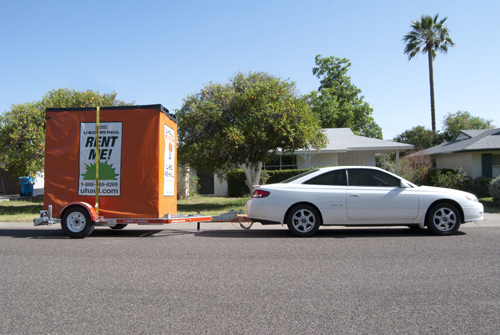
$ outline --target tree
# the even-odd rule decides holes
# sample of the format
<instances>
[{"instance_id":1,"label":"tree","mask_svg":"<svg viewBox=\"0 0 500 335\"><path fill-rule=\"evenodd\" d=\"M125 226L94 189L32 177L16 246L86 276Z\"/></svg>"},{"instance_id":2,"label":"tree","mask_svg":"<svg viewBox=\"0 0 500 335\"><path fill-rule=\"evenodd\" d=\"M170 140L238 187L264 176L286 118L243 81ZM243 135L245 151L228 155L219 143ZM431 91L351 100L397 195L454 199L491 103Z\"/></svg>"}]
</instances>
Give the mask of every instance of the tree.
<instances>
[{"instance_id":1,"label":"tree","mask_svg":"<svg viewBox=\"0 0 500 335\"><path fill-rule=\"evenodd\" d=\"M424 175L428 172L424 171L417 171L419 167L415 165L416 161L411 157L407 160L403 160L409 156L421 157L420 155L414 155L415 151L423 150L442 143L443 141L443 135L440 133L433 133L432 130L427 129L423 126L416 126L408 130L407 130L400 134L396 135L393 139L395 142L411 144L415 146L413 150L407 150L400 152L401 159L400 164L400 175L414 182L419 179L420 172ZM377 166L385 169L396 174L396 155L394 152L376 156L376 162Z\"/></svg>"},{"instance_id":2,"label":"tree","mask_svg":"<svg viewBox=\"0 0 500 335\"><path fill-rule=\"evenodd\" d=\"M412 59L420 52L428 55L429 76L430 88L431 109L432 131L436 134L435 107L434 92L433 61L436 56L436 50L446 54L449 46L454 48L455 44L449 36L449 32L447 26L444 24L447 19L447 17L439 21L438 20L439 13L433 18L429 15L426 16L422 15L419 21L414 20L411 26L412 30L402 38L406 45L404 51L404 53L408 55L408 60Z\"/></svg>"},{"instance_id":3,"label":"tree","mask_svg":"<svg viewBox=\"0 0 500 335\"><path fill-rule=\"evenodd\" d=\"M368 103L363 101L364 97L361 94L361 90L351 83L351 79L347 74L351 64L348 59L342 59L331 56L324 58L317 54L315 59L316 67L313 68L313 73L320 81L320 85L317 91L311 92L309 96L309 103L314 114L321 120L321 124L323 128L350 128L357 134L369 137L382 139L382 130L375 122L372 116L373 110Z\"/></svg>"},{"instance_id":4,"label":"tree","mask_svg":"<svg viewBox=\"0 0 500 335\"><path fill-rule=\"evenodd\" d=\"M0 118L0 146L2 149L0 153L0 164L5 169L11 172L14 179L23 176L33 176L42 171L44 167L45 123L45 108L69 107L86 107L109 106L125 105L127 104L116 99L116 93L108 94L90 91L80 92L67 88L61 88L49 91L41 100L19 104L13 104L10 110L4 113Z\"/></svg>"},{"instance_id":5,"label":"tree","mask_svg":"<svg viewBox=\"0 0 500 335\"><path fill-rule=\"evenodd\" d=\"M199 92L184 99L181 109L176 112L179 122L179 160L202 172L216 173L220 176L232 169L240 167L244 170L248 187L252 192L252 185L259 184L262 163L279 152L286 153L302 148L318 148L324 146L326 140L319 123L310 110L304 99L295 93L295 83L280 79L263 72L252 72L245 74L239 72L224 85L210 83Z\"/></svg>"},{"instance_id":6,"label":"tree","mask_svg":"<svg viewBox=\"0 0 500 335\"><path fill-rule=\"evenodd\" d=\"M484 129L489 129L494 126L492 125L493 120L487 120L479 117L473 116L467 111L459 111L456 113L449 113L444 117L443 124L443 136L445 141L451 141L461 130Z\"/></svg>"},{"instance_id":7,"label":"tree","mask_svg":"<svg viewBox=\"0 0 500 335\"><path fill-rule=\"evenodd\" d=\"M431 130L427 129L423 126L416 126L411 129L404 132L394 137L393 141L401 143L413 144L416 150L426 149L439 144L443 142L443 138L441 134L435 133Z\"/></svg>"}]
</instances>

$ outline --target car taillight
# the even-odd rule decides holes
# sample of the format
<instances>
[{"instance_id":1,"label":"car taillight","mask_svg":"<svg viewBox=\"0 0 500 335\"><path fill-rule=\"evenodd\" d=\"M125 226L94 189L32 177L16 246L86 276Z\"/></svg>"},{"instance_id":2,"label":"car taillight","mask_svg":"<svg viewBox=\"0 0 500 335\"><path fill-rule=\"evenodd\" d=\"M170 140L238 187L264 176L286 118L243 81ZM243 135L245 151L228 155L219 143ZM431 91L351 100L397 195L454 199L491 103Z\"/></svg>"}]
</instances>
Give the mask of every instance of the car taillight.
<instances>
[{"instance_id":1,"label":"car taillight","mask_svg":"<svg viewBox=\"0 0 500 335\"><path fill-rule=\"evenodd\" d=\"M257 189L257 190L254 191L252 195L252 198L262 198L266 197L270 195L270 192Z\"/></svg>"}]
</instances>

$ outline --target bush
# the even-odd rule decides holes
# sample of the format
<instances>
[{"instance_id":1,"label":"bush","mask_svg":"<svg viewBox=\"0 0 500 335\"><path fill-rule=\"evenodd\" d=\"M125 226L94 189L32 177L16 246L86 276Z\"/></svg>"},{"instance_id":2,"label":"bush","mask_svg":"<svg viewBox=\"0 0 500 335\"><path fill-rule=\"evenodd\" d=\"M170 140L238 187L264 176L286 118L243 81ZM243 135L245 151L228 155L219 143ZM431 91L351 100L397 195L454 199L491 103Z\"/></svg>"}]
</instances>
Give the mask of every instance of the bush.
<instances>
[{"instance_id":1,"label":"bush","mask_svg":"<svg viewBox=\"0 0 500 335\"><path fill-rule=\"evenodd\" d=\"M443 172L444 169L438 170L433 170L435 171L431 177L431 184L434 186L461 190L464 188L464 184L467 179L466 172L462 167L459 167L451 171Z\"/></svg>"},{"instance_id":2,"label":"bush","mask_svg":"<svg viewBox=\"0 0 500 335\"><path fill-rule=\"evenodd\" d=\"M424 183L431 167L432 167L432 160L430 156L424 154L420 151L421 152L411 153L411 152L400 160L400 175L404 178L416 184L420 184Z\"/></svg>"},{"instance_id":3,"label":"bush","mask_svg":"<svg viewBox=\"0 0 500 335\"><path fill-rule=\"evenodd\" d=\"M500 206L500 177L497 177L491 181L489 188L490 195L492 196L493 200L493 202L496 206Z\"/></svg>"},{"instance_id":4,"label":"bush","mask_svg":"<svg viewBox=\"0 0 500 335\"><path fill-rule=\"evenodd\" d=\"M271 184L278 183L282 181L290 178L302 173L311 170L309 169L290 169L288 170L266 170L269 175L269 179L267 180L266 184Z\"/></svg>"},{"instance_id":5,"label":"bush","mask_svg":"<svg viewBox=\"0 0 500 335\"><path fill-rule=\"evenodd\" d=\"M490 196L489 189L490 184L493 179L494 178L481 176L482 177L477 177L473 179L471 178L467 178L464 183L462 190L475 194L478 198L488 197Z\"/></svg>"},{"instance_id":6,"label":"bush","mask_svg":"<svg viewBox=\"0 0 500 335\"><path fill-rule=\"evenodd\" d=\"M376 167L378 167L395 174L397 173L396 162L396 157L395 153L387 153L389 154L376 155Z\"/></svg>"},{"instance_id":7,"label":"bush","mask_svg":"<svg viewBox=\"0 0 500 335\"><path fill-rule=\"evenodd\" d=\"M429 171L424 184L432 186L452 188L475 194L479 198L490 197L489 188L492 178L481 176L473 179L465 175L465 171L463 168L459 167L455 169L436 169Z\"/></svg>"},{"instance_id":8,"label":"bush","mask_svg":"<svg viewBox=\"0 0 500 335\"><path fill-rule=\"evenodd\" d=\"M239 169L227 173L228 191L228 197L240 197L250 193L246 184L246 178L243 170ZM292 177L303 172L308 171L308 169L296 169L294 170L263 170L261 176L260 184L271 184L278 183L284 180Z\"/></svg>"},{"instance_id":9,"label":"bush","mask_svg":"<svg viewBox=\"0 0 500 335\"><path fill-rule=\"evenodd\" d=\"M444 174L449 173L447 172L453 173L453 169L431 169L427 175L424 182L425 185L433 186L437 186L434 183L434 181L437 177L438 173L440 174Z\"/></svg>"},{"instance_id":10,"label":"bush","mask_svg":"<svg viewBox=\"0 0 500 335\"><path fill-rule=\"evenodd\" d=\"M247 187L245 182L246 178L242 169L231 171L227 173L228 195L230 197L240 197L245 195L249 193L248 187Z\"/></svg>"}]
</instances>

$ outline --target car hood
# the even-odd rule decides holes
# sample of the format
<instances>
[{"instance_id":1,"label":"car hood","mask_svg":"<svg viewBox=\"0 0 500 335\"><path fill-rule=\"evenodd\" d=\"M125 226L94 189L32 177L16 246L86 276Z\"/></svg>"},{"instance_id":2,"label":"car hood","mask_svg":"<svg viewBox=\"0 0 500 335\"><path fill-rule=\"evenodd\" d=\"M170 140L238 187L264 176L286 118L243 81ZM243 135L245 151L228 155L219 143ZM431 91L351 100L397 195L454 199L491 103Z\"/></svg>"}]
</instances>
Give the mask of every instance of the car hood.
<instances>
[{"instance_id":1,"label":"car hood","mask_svg":"<svg viewBox=\"0 0 500 335\"><path fill-rule=\"evenodd\" d=\"M422 191L436 193L446 193L461 194L466 195L470 194L470 193L459 190L447 188L438 187L428 186L419 186L417 189L417 190Z\"/></svg>"}]
</instances>

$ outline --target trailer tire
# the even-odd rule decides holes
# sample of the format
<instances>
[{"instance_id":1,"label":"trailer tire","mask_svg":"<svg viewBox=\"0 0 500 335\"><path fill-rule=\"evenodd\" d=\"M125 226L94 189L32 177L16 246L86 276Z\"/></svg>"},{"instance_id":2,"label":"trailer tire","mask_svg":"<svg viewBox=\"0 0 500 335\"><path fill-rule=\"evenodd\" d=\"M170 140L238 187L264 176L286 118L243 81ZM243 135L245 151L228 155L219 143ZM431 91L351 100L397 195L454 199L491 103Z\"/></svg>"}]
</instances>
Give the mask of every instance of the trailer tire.
<instances>
[{"instance_id":1,"label":"trailer tire","mask_svg":"<svg viewBox=\"0 0 500 335\"><path fill-rule=\"evenodd\" d=\"M65 234L72 238L84 238L90 235L94 231L95 223L91 219L89 214L87 210L80 206L72 206L67 209L64 213L62 217L61 224L62 229Z\"/></svg>"},{"instance_id":2,"label":"trailer tire","mask_svg":"<svg viewBox=\"0 0 500 335\"><path fill-rule=\"evenodd\" d=\"M110 226L111 229L113 229L117 230L125 228L128 224L117 224L113 226Z\"/></svg>"}]
</instances>

